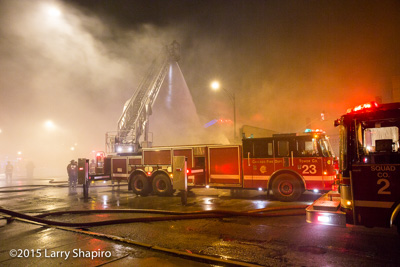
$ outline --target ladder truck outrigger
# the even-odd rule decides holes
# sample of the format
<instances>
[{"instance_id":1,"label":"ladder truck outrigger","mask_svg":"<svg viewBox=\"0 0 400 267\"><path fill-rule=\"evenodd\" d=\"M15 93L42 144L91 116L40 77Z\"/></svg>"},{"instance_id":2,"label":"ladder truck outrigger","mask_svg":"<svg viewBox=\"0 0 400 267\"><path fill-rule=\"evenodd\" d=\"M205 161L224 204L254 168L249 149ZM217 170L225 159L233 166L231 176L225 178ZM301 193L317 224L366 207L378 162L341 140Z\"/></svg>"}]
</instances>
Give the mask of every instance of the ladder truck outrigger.
<instances>
[{"instance_id":1,"label":"ladder truck outrigger","mask_svg":"<svg viewBox=\"0 0 400 267\"><path fill-rule=\"evenodd\" d=\"M397 226L397 230L400 234L400 156L399 139L400 117L400 103L393 103L379 104L372 102L350 109L339 119L335 121L335 126L339 127L340 137L339 176L339 190L330 192L322 196L306 209L306 222L329 225L346 226L346 224L363 225L367 227L388 227Z\"/></svg>"}]
</instances>

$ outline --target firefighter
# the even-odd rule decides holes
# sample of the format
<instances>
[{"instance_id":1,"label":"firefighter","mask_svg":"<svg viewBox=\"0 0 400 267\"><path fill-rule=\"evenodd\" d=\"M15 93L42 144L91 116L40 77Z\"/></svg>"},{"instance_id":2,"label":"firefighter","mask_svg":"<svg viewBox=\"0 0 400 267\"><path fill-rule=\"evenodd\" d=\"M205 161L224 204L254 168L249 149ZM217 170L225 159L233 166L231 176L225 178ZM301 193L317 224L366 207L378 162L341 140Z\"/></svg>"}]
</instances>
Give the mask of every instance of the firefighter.
<instances>
[{"instance_id":1,"label":"firefighter","mask_svg":"<svg viewBox=\"0 0 400 267\"><path fill-rule=\"evenodd\" d=\"M9 162L11 161L8 161L6 166L5 167L5 171L6 183L9 179L10 183L12 180L13 169L13 165Z\"/></svg>"},{"instance_id":2,"label":"firefighter","mask_svg":"<svg viewBox=\"0 0 400 267\"><path fill-rule=\"evenodd\" d=\"M78 170L76 161L72 160L71 160L67 167L67 169L69 180L69 186L72 187L76 187L78 175Z\"/></svg>"}]
</instances>

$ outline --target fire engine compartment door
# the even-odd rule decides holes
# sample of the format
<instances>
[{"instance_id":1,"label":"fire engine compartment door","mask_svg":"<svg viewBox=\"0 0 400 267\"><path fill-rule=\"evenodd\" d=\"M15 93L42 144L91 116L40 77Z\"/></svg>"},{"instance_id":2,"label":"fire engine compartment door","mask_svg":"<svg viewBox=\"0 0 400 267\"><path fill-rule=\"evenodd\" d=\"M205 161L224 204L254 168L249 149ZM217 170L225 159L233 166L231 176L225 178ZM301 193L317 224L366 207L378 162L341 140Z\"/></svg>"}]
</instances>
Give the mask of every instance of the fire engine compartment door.
<instances>
[{"instance_id":1,"label":"fire engine compartment door","mask_svg":"<svg viewBox=\"0 0 400 267\"><path fill-rule=\"evenodd\" d=\"M174 156L173 159L173 188L177 190L187 190L187 158L184 156Z\"/></svg>"},{"instance_id":2,"label":"fire engine compartment door","mask_svg":"<svg viewBox=\"0 0 400 267\"><path fill-rule=\"evenodd\" d=\"M273 140L269 138L270 139L247 139L243 140L243 159L242 163L243 171L243 188L267 188L269 179L274 170L273 145Z\"/></svg>"},{"instance_id":3,"label":"fire engine compartment door","mask_svg":"<svg viewBox=\"0 0 400 267\"><path fill-rule=\"evenodd\" d=\"M389 227L393 206L400 198L400 164L362 164L353 166L351 174L351 179L353 191L354 210L356 223L368 226L372 226Z\"/></svg>"},{"instance_id":4,"label":"fire engine compartment door","mask_svg":"<svg viewBox=\"0 0 400 267\"><path fill-rule=\"evenodd\" d=\"M129 171L128 173L129 167L128 168L129 162L129 158L127 157L116 157L111 159L112 178L114 179L121 180L127 180L129 176Z\"/></svg>"},{"instance_id":5,"label":"fire engine compartment door","mask_svg":"<svg viewBox=\"0 0 400 267\"><path fill-rule=\"evenodd\" d=\"M226 186L241 186L241 161L240 163L241 151L240 146L216 146L214 147L209 147L208 150L209 177L208 177L210 185L223 187Z\"/></svg>"}]
</instances>

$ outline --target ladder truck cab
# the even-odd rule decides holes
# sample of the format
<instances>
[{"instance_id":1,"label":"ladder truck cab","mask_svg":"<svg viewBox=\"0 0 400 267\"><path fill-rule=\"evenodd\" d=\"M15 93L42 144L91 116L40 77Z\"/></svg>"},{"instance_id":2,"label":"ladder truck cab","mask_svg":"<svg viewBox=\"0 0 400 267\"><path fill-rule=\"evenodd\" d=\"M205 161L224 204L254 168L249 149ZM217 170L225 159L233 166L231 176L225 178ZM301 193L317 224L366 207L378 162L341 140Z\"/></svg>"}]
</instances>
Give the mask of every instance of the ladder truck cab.
<instances>
[{"instance_id":1,"label":"ladder truck cab","mask_svg":"<svg viewBox=\"0 0 400 267\"><path fill-rule=\"evenodd\" d=\"M332 191L322 196L306 209L307 222L312 223L343 226L347 224L362 225L369 227L389 227L396 225L399 232L400 192L400 158L399 139L400 117L400 103L379 104L371 102L348 110L341 118L335 121L335 126L339 128L340 137L339 174L340 182L338 191Z\"/></svg>"},{"instance_id":2,"label":"ladder truck cab","mask_svg":"<svg viewBox=\"0 0 400 267\"><path fill-rule=\"evenodd\" d=\"M274 197L281 201L294 201L298 199L304 191L327 192L332 189L336 175L333 161L334 157L328 137L324 131L307 129L304 133L296 133L274 134L270 137L262 138L251 138L243 140L243 171L244 187L262 188L267 191L272 190Z\"/></svg>"}]
</instances>

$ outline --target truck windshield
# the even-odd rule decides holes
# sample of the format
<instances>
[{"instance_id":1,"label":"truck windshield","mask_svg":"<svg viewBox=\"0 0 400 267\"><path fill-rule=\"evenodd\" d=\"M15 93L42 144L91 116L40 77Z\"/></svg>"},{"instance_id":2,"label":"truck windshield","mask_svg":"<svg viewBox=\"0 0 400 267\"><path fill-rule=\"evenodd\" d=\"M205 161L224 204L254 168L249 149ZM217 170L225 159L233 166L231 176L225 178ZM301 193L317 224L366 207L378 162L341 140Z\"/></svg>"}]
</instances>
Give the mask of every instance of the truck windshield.
<instances>
[{"instance_id":1,"label":"truck windshield","mask_svg":"<svg viewBox=\"0 0 400 267\"><path fill-rule=\"evenodd\" d=\"M357 162L368 164L396 163L400 163L399 144L399 129L400 125L398 119L390 119L392 120L362 121L356 121L355 125L356 143L357 151L356 149Z\"/></svg>"},{"instance_id":2,"label":"truck windshield","mask_svg":"<svg viewBox=\"0 0 400 267\"><path fill-rule=\"evenodd\" d=\"M325 138L321 139L320 138L318 142L322 152L322 155L325 157L333 157L333 154L331 146L329 140Z\"/></svg>"},{"instance_id":3,"label":"truck windshield","mask_svg":"<svg viewBox=\"0 0 400 267\"><path fill-rule=\"evenodd\" d=\"M378 128L366 128L364 131L363 145L364 149L367 153L370 152L394 152L398 151L399 145L399 129L396 127L382 127Z\"/></svg>"}]
</instances>

